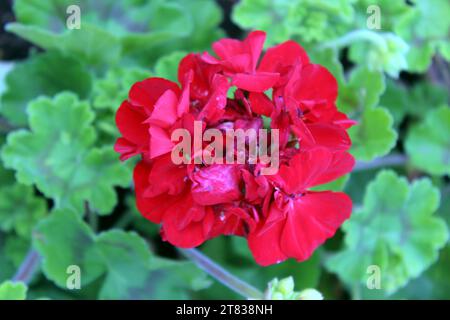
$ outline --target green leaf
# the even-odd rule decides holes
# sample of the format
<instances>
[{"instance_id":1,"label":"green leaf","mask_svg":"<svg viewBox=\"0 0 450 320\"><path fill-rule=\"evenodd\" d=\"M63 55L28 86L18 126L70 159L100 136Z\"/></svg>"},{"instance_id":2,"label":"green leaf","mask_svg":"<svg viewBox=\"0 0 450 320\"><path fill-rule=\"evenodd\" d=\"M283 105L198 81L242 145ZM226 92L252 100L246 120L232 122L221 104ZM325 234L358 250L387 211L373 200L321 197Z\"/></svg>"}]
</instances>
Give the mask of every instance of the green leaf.
<instances>
[{"instance_id":1,"label":"green leaf","mask_svg":"<svg viewBox=\"0 0 450 320\"><path fill-rule=\"evenodd\" d=\"M112 147L92 148L95 141L95 132L92 126L94 116L87 103L79 101L73 94L67 93L58 94L53 100L46 98L40 98L30 103L28 110L30 121L30 130L19 130L8 135L8 142L2 152L2 157L6 167L16 170L16 176L19 182L28 185L35 184L38 189L48 197L53 199L57 208L71 208L80 213L84 210L85 201L88 201L92 209L102 214L110 213L118 200L114 190L114 186L125 186L129 183L130 175L127 167L120 164Z\"/></svg>"},{"instance_id":2,"label":"green leaf","mask_svg":"<svg viewBox=\"0 0 450 320\"><path fill-rule=\"evenodd\" d=\"M181 6L184 12L189 14L194 28L191 34L180 39L177 39L167 44L166 52L170 53L176 50L201 51L209 49L212 43L220 38L225 37L225 33L219 28L219 24L222 22L223 14L220 5L214 1L206 0L193 0L189 1L179 0L175 0L176 3ZM208 19L204 19L204 17L208 17Z\"/></svg>"},{"instance_id":3,"label":"green leaf","mask_svg":"<svg viewBox=\"0 0 450 320\"><path fill-rule=\"evenodd\" d=\"M407 56L408 60L408 70L414 72L422 72L426 71L431 63L431 60L437 49L449 42L448 30L450 29L450 21L447 16L450 11L450 3L446 0L416 0L413 9L404 14L398 21L394 29L398 34L412 45L411 49Z\"/></svg>"},{"instance_id":4,"label":"green leaf","mask_svg":"<svg viewBox=\"0 0 450 320\"><path fill-rule=\"evenodd\" d=\"M12 125L25 126L27 122L26 106L34 98L41 95L53 96L61 91L68 90L73 92L83 99L88 97L91 89L91 77L87 69L79 62L75 59L71 57L63 55L57 52L49 52L41 54L35 54L24 62L16 64L6 77L6 90L0 98L0 108L1 114L7 118Z\"/></svg>"},{"instance_id":5,"label":"green leaf","mask_svg":"<svg viewBox=\"0 0 450 320\"><path fill-rule=\"evenodd\" d=\"M12 62L8 62L0 61L0 96L6 90L6 86L5 79L7 74L13 69L14 65L14 63Z\"/></svg>"},{"instance_id":6,"label":"green leaf","mask_svg":"<svg viewBox=\"0 0 450 320\"><path fill-rule=\"evenodd\" d=\"M193 17L186 11L180 3L159 0L150 2L146 6L151 9L145 17L145 8L141 9L141 18L146 19L149 23L150 32L131 32L125 35L122 39L124 54L131 57L144 65L147 65L155 60L159 56L165 52L165 46L170 47L171 41L176 41L185 37L187 38L196 31L194 31Z\"/></svg>"},{"instance_id":7,"label":"green leaf","mask_svg":"<svg viewBox=\"0 0 450 320\"><path fill-rule=\"evenodd\" d=\"M425 82L421 82L416 85L406 94L407 100L407 112L417 118L422 119L425 115L429 113L431 109L436 108L442 105L447 104L449 98L449 94L448 89L442 86L435 84Z\"/></svg>"},{"instance_id":8,"label":"green leaf","mask_svg":"<svg viewBox=\"0 0 450 320\"><path fill-rule=\"evenodd\" d=\"M111 230L95 235L87 224L83 222L77 213L67 210L56 210L38 225L35 232L34 245L43 258L43 270L47 278L53 281L61 288L66 288L66 282L70 274L66 273L68 267L74 265L79 266L81 273L81 293L90 288L86 287L98 279L102 281L98 299L133 299L176 298L187 297L186 290L199 290L210 284L205 278L205 274L198 269L192 268L192 264L159 259L151 253L145 241L134 232L127 232L120 230Z\"/></svg>"},{"instance_id":9,"label":"green leaf","mask_svg":"<svg viewBox=\"0 0 450 320\"><path fill-rule=\"evenodd\" d=\"M91 66L95 67L100 71L109 65L113 64L119 60L122 48L118 39L112 34L106 32L96 26L84 23L82 29L78 30L69 30L61 34L56 34L50 31L31 25L26 25L19 23L11 23L6 26L7 30L25 39L46 50L58 50L65 54L74 56Z\"/></svg>"},{"instance_id":10,"label":"green leaf","mask_svg":"<svg viewBox=\"0 0 450 320\"><path fill-rule=\"evenodd\" d=\"M151 257L150 252L144 240L134 233L129 233L119 230L113 230L102 233L96 238L96 247L103 259L107 273L105 281L100 292L99 298L104 299L119 299L122 297L134 294L129 290L136 290L142 287L147 277L149 264Z\"/></svg>"},{"instance_id":11,"label":"green leaf","mask_svg":"<svg viewBox=\"0 0 450 320\"><path fill-rule=\"evenodd\" d=\"M184 56L186 56L186 52L174 52L170 54L162 57L156 62L155 67L155 76L165 78L177 82L178 78L178 67L179 63Z\"/></svg>"},{"instance_id":12,"label":"green leaf","mask_svg":"<svg viewBox=\"0 0 450 320\"><path fill-rule=\"evenodd\" d=\"M378 104L380 95L385 91L385 80L383 74L377 71L370 71L366 68L361 67L353 70L347 83L340 85L340 91L337 102L339 110L345 113L348 113L351 118L358 119L362 112L366 109L374 107Z\"/></svg>"},{"instance_id":13,"label":"green leaf","mask_svg":"<svg viewBox=\"0 0 450 320\"><path fill-rule=\"evenodd\" d=\"M378 107L376 108L370 108L365 110L359 123L355 126L349 129L349 134L352 139L352 143L351 153L359 160L369 161L375 158L388 154L395 145L397 137L397 133L393 128L393 119L389 112L384 108Z\"/></svg>"},{"instance_id":14,"label":"green leaf","mask_svg":"<svg viewBox=\"0 0 450 320\"><path fill-rule=\"evenodd\" d=\"M177 261L159 258L152 259L150 268L151 272L145 281L144 286L137 290L133 290L132 294L134 299L186 299L190 298L189 292L201 290L210 286L212 282L203 271L191 262L183 261Z\"/></svg>"},{"instance_id":15,"label":"green leaf","mask_svg":"<svg viewBox=\"0 0 450 320\"><path fill-rule=\"evenodd\" d=\"M382 96L380 101L380 105L387 107L394 118L395 125L398 126L402 121L405 115L409 114L416 118L420 119L432 109L436 107L447 103L448 99L448 91L444 88L438 85L425 82L420 82L412 87L407 88L393 81L388 81L386 91Z\"/></svg>"},{"instance_id":16,"label":"green leaf","mask_svg":"<svg viewBox=\"0 0 450 320\"><path fill-rule=\"evenodd\" d=\"M94 81L92 96L93 96L93 107L100 109L107 109L115 112L123 101L127 99L129 90L134 83L150 77L150 72L144 69L133 67L127 68L112 68L104 77Z\"/></svg>"},{"instance_id":17,"label":"green leaf","mask_svg":"<svg viewBox=\"0 0 450 320\"><path fill-rule=\"evenodd\" d=\"M386 89L380 99L380 105L382 105L388 109L394 120L394 124L397 128L403 120L409 108L408 99L409 94L404 86L395 82L388 79Z\"/></svg>"},{"instance_id":18,"label":"green leaf","mask_svg":"<svg viewBox=\"0 0 450 320\"><path fill-rule=\"evenodd\" d=\"M7 232L14 230L17 235L24 238L30 239L32 229L36 223L46 215L47 211L47 206L45 200L34 195L34 191L32 187L16 184L9 186L0 188L0 230Z\"/></svg>"},{"instance_id":19,"label":"green leaf","mask_svg":"<svg viewBox=\"0 0 450 320\"><path fill-rule=\"evenodd\" d=\"M293 4L289 4L289 1L250 0L243 0L233 7L232 18L233 22L243 29L252 29L265 30L267 33L266 45L269 46L285 41L290 38L292 32L286 22L284 22ZM291 1L293 3L299 1Z\"/></svg>"},{"instance_id":20,"label":"green leaf","mask_svg":"<svg viewBox=\"0 0 450 320\"><path fill-rule=\"evenodd\" d=\"M90 227L83 222L78 215L71 211L67 210L54 210L49 217L41 221L37 227L34 234L34 245L43 259L42 263L43 271L47 278L55 282L55 284L62 288L67 288L66 283L70 274L67 273L68 267L74 265L79 267L81 271L81 285L82 287L88 284L105 272L105 267L95 245L95 236Z\"/></svg>"},{"instance_id":21,"label":"green leaf","mask_svg":"<svg viewBox=\"0 0 450 320\"><path fill-rule=\"evenodd\" d=\"M170 4L175 6L183 13L185 21L181 23L178 31L175 30L176 35L164 36L158 40L160 42L153 41L144 52L142 42L149 43L145 40L135 39L134 43L131 45L135 47L136 55L146 66L150 64L153 65L158 58L178 51L195 52L201 52L210 49L213 42L226 36L224 32L219 27L223 17L222 11L219 5L215 1L205 0L192 0L188 1L180 0L171 0ZM162 17L161 25L167 25L167 17ZM180 30L186 31L192 27L191 33L180 32Z\"/></svg>"},{"instance_id":22,"label":"green leaf","mask_svg":"<svg viewBox=\"0 0 450 320\"><path fill-rule=\"evenodd\" d=\"M123 56L146 63L150 62L149 55L156 48L169 40L183 37L187 37L193 33L193 26L192 17L184 10L182 5L172 1L155 0L151 1L141 1L127 0L123 1L105 0L100 2L93 0L55 0L44 4L38 0L19 0L14 2L14 9L18 22L8 25L8 30L45 49L57 49L67 53L71 53L89 64L101 70L118 61ZM70 5L76 5L80 7L81 19L80 28L71 30L65 24L70 15L65 12Z\"/></svg>"},{"instance_id":23,"label":"green leaf","mask_svg":"<svg viewBox=\"0 0 450 320\"><path fill-rule=\"evenodd\" d=\"M438 261L434 264L423 274L418 278L410 282L405 288L398 291L393 297L399 299L450 299L450 276L448 272L450 265L450 243L447 242L447 245L441 250ZM450 189L446 188L442 190L442 198L438 213L446 222L448 228L450 225L450 197L448 197Z\"/></svg>"},{"instance_id":24,"label":"green leaf","mask_svg":"<svg viewBox=\"0 0 450 320\"><path fill-rule=\"evenodd\" d=\"M439 53L443 56L445 60L450 61L450 41L443 41L438 44Z\"/></svg>"},{"instance_id":25,"label":"green leaf","mask_svg":"<svg viewBox=\"0 0 450 320\"><path fill-rule=\"evenodd\" d=\"M16 271L16 267L13 265L11 257L4 254L5 251L7 246L8 238L9 238L6 233L0 232L0 252L4 253L0 255L0 282L12 278Z\"/></svg>"},{"instance_id":26,"label":"green leaf","mask_svg":"<svg viewBox=\"0 0 450 320\"><path fill-rule=\"evenodd\" d=\"M439 205L439 192L428 179L417 180L409 185L406 179L398 176L392 171L381 171L373 181L368 186L365 194L363 207L355 212L343 227L345 234L345 247L327 260L326 267L340 277L342 281L351 288L365 287L368 280L367 268L372 265L380 267L381 289L367 291L378 291L383 294L391 294L408 283L412 279L417 277L436 261L438 256L438 250L442 248L448 239L448 232L445 222L440 218L433 215Z\"/></svg>"},{"instance_id":27,"label":"green leaf","mask_svg":"<svg viewBox=\"0 0 450 320\"><path fill-rule=\"evenodd\" d=\"M419 47L411 47L409 51L407 56L408 64L408 71L413 72L424 72L430 67L432 59L434 55L435 51L435 46L431 43L426 43Z\"/></svg>"},{"instance_id":28,"label":"green leaf","mask_svg":"<svg viewBox=\"0 0 450 320\"><path fill-rule=\"evenodd\" d=\"M440 175L450 175L450 110L448 106L443 106L428 113L423 123L413 126L410 130L405 143L406 150L409 156L411 161L414 166L431 174Z\"/></svg>"},{"instance_id":29,"label":"green leaf","mask_svg":"<svg viewBox=\"0 0 450 320\"><path fill-rule=\"evenodd\" d=\"M29 250L31 243L30 239L26 238L20 237L13 233L11 233L6 236L4 245L3 249L3 253L12 264L16 270L18 269L24 260Z\"/></svg>"},{"instance_id":30,"label":"green leaf","mask_svg":"<svg viewBox=\"0 0 450 320\"><path fill-rule=\"evenodd\" d=\"M369 70L378 71L383 71L393 78L398 78L400 71L408 69L407 55L410 48L409 46L402 38L392 32L384 33L366 30L357 30L359 31L353 31L348 35L349 39L353 35L357 41L352 41L349 53L350 60L362 65L366 65ZM359 32L359 36L355 36L357 32Z\"/></svg>"},{"instance_id":31,"label":"green leaf","mask_svg":"<svg viewBox=\"0 0 450 320\"><path fill-rule=\"evenodd\" d=\"M15 282L7 281L0 284L0 300L24 300L26 299L27 287L24 283L20 282Z\"/></svg>"},{"instance_id":32,"label":"green leaf","mask_svg":"<svg viewBox=\"0 0 450 320\"><path fill-rule=\"evenodd\" d=\"M242 0L234 8L232 15L233 21L239 26L244 29L257 29L267 31L267 45L272 45L290 39L298 39L302 43L312 43L334 38L346 32L354 18L354 11L351 0L328 1L324 0L308 1L310 0Z\"/></svg>"},{"instance_id":33,"label":"green leaf","mask_svg":"<svg viewBox=\"0 0 450 320\"><path fill-rule=\"evenodd\" d=\"M381 20L380 22L381 30L386 31L393 31L395 25L399 18L406 13L413 10L413 6L409 5L406 1L402 0L359 0L354 4L356 5L357 19L357 25L361 28L366 28L368 18L373 12L369 14L368 10L369 6L374 5L378 6L381 14Z\"/></svg>"}]
</instances>

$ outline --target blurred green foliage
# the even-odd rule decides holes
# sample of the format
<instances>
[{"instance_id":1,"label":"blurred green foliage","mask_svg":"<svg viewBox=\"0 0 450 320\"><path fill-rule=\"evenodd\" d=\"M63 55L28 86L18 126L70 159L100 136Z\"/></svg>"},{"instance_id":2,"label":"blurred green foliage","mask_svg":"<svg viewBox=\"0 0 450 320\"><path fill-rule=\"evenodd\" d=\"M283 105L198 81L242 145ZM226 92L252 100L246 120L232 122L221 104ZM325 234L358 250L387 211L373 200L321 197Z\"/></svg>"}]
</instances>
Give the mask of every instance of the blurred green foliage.
<instances>
[{"instance_id":1,"label":"blurred green foliage","mask_svg":"<svg viewBox=\"0 0 450 320\"><path fill-rule=\"evenodd\" d=\"M159 239L157 227L140 216L135 207L131 187L131 163L121 164L111 147L118 136L113 116L133 83L151 76L165 77L176 81L178 63L185 53L209 50L211 43L231 30L229 21L220 27L226 13L215 1L205 0L53 0L16 0L13 5L16 21L7 25L6 30L34 44L27 59L10 64L0 60L0 299L171 299L194 298L235 299L242 298L214 280ZM320 189L344 190L352 196L355 210L343 228L306 262L289 261L265 268L255 265L244 239L223 237L210 241L201 247L203 253L242 279L263 291L271 280L292 277L298 290L315 287L328 299L359 298L450 298L450 245L447 240L450 221L450 115L449 102L450 74L450 3L446 0L374 0L240 0L232 5L231 20L244 32L258 28L267 32L266 48L292 38L305 47L312 60L327 67L339 82L338 108L359 123L349 131L354 143L351 151L358 161L355 172ZM36 251L42 259L25 283L10 281L27 260L29 251ZM79 265L82 271L80 290L69 290L66 284L69 265ZM81 14L81 28L70 30L66 25L68 5L79 5ZM367 287L371 264L380 267L381 288L372 290ZM367 8L374 5L380 10L380 29L369 29L367 22L375 13ZM403 155L406 161L390 166L389 157Z\"/></svg>"}]
</instances>

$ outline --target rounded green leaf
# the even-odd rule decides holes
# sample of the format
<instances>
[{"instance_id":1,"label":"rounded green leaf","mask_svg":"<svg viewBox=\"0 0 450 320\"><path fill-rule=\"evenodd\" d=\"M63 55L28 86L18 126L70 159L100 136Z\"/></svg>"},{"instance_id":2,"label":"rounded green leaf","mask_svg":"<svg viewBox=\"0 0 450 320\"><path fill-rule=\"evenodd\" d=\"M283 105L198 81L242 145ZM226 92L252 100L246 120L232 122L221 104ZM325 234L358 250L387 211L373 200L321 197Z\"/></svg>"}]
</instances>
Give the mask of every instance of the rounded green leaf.
<instances>
[{"instance_id":1,"label":"rounded green leaf","mask_svg":"<svg viewBox=\"0 0 450 320\"><path fill-rule=\"evenodd\" d=\"M157 60L155 67L155 76L165 78L177 82L178 78L178 66L181 60L187 54L184 52L174 52L170 54L165 56L164 56Z\"/></svg>"},{"instance_id":2,"label":"rounded green leaf","mask_svg":"<svg viewBox=\"0 0 450 320\"><path fill-rule=\"evenodd\" d=\"M42 263L43 271L47 278L55 282L55 284L62 288L67 288L67 281L70 275L67 269L71 266L76 266L80 268L81 278L80 276L81 286L87 285L101 275L106 270L100 254L95 245L95 235L88 225L86 225L76 213L68 210L57 210L52 212L50 216L43 220L37 227L34 233L34 246L38 251L42 258Z\"/></svg>"},{"instance_id":3,"label":"rounded green leaf","mask_svg":"<svg viewBox=\"0 0 450 320\"><path fill-rule=\"evenodd\" d=\"M411 44L411 48L407 56L408 62L408 70L415 72L425 72L431 63L431 60L439 46L449 42L448 31L450 27L450 21L448 18L448 12L450 12L450 3L446 0L415 0L412 9L399 18L395 26L395 30L400 36Z\"/></svg>"},{"instance_id":4,"label":"rounded green leaf","mask_svg":"<svg viewBox=\"0 0 450 320\"><path fill-rule=\"evenodd\" d=\"M95 80L93 84L93 93L92 91L93 107L100 109L106 109L115 112L123 101L127 99L129 90L134 83L150 77L150 72L144 69L131 67L127 68L113 68L103 77Z\"/></svg>"},{"instance_id":5,"label":"rounded green leaf","mask_svg":"<svg viewBox=\"0 0 450 320\"><path fill-rule=\"evenodd\" d=\"M395 145L397 137L397 133L393 128L393 118L387 109L380 107L375 108L369 108L365 110L359 123L353 127L349 129L349 133L352 140L352 144L351 153L359 160L368 161L381 156L388 154Z\"/></svg>"},{"instance_id":6,"label":"rounded green leaf","mask_svg":"<svg viewBox=\"0 0 450 320\"><path fill-rule=\"evenodd\" d=\"M100 285L98 299L141 299L164 298L186 298L186 290L196 290L204 288L210 284L205 278L205 274L190 263L159 259L151 253L145 240L135 233L114 229L95 235L89 226L75 213L69 210L56 210L38 225L34 234L34 245L42 258L43 270L47 278L63 289L67 289L67 282L71 274L67 268L74 265L80 269L80 294L85 294L86 290L90 290L89 286L94 280Z\"/></svg>"},{"instance_id":7,"label":"rounded green leaf","mask_svg":"<svg viewBox=\"0 0 450 320\"><path fill-rule=\"evenodd\" d=\"M368 267L373 266L379 267L381 287L378 291L384 294L391 294L408 283L412 279L417 277L438 259L438 251L446 244L448 237L448 231L444 220L432 214L438 209L440 196L438 189L434 187L428 179L417 180L409 185L406 179L398 176L392 171L381 171L367 188L362 209L357 210L344 225L345 237L345 247L340 251L334 254L326 261L326 268L335 273L351 288L365 288L369 276Z\"/></svg>"},{"instance_id":8,"label":"rounded green leaf","mask_svg":"<svg viewBox=\"0 0 450 320\"><path fill-rule=\"evenodd\" d=\"M235 23L244 29L254 29L265 30L267 33L267 45L272 45L289 39L296 38L301 42L311 43L331 39L345 33L349 29L354 17L354 10L352 4L352 0L340 0L336 1L318 0L313 1L307 0L242 0L235 6L232 14L232 18Z\"/></svg>"},{"instance_id":9,"label":"rounded green leaf","mask_svg":"<svg viewBox=\"0 0 450 320\"><path fill-rule=\"evenodd\" d=\"M129 169L121 164L111 146L98 149L93 147L96 137L95 131L92 125L94 115L87 103L81 102L72 93L61 93L52 100L48 98L40 98L30 103L28 109L30 125L30 130L19 130L8 135L7 143L2 150L2 158L6 167L16 170L16 176L19 182L28 185L35 184L38 189L48 197L53 199L57 208L70 208L83 213L85 201L88 201L92 209L102 214L110 213L117 201L114 186L126 186L130 181Z\"/></svg>"},{"instance_id":10,"label":"rounded green leaf","mask_svg":"<svg viewBox=\"0 0 450 320\"><path fill-rule=\"evenodd\" d=\"M27 119L26 108L29 102L36 97L42 95L53 96L61 91L68 90L73 92L83 99L88 97L91 90L91 76L87 69L77 60L71 57L63 55L57 52L48 52L41 54L37 54L28 59L23 62L16 64L6 77L6 90L0 98L0 113L8 119L11 124L22 126L27 125Z\"/></svg>"},{"instance_id":11,"label":"rounded green leaf","mask_svg":"<svg viewBox=\"0 0 450 320\"><path fill-rule=\"evenodd\" d=\"M405 145L407 152L413 165L418 168L432 174L439 175L450 175L450 108L446 106L441 107L428 113L423 123L412 127L407 137Z\"/></svg>"},{"instance_id":12,"label":"rounded green leaf","mask_svg":"<svg viewBox=\"0 0 450 320\"><path fill-rule=\"evenodd\" d=\"M10 186L0 188L0 230L6 232L14 231L19 236L27 239L31 239L31 231L35 224L41 219L46 216L47 210L47 206L45 200L34 195L34 191L32 187L27 186L16 183Z\"/></svg>"},{"instance_id":13,"label":"rounded green leaf","mask_svg":"<svg viewBox=\"0 0 450 320\"><path fill-rule=\"evenodd\" d=\"M0 284L0 300L24 300L26 299L27 287L24 283L20 282L15 282L7 281Z\"/></svg>"},{"instance_id":14,"label":"rounded green leaf","mask_svg":"<svg viewBox=\"0 0 450 320\"><path fill-rule=\"evenodd\" d=\"M385 80L383 74L377 71L371 71L366 68L358 68L353 70L347 83L340 84L339 93L337 104L340 111L348 114L352 118L358 119L364 110L370 108L377 106L380 96L385 90Z\"/></svg>"}]
</instances>

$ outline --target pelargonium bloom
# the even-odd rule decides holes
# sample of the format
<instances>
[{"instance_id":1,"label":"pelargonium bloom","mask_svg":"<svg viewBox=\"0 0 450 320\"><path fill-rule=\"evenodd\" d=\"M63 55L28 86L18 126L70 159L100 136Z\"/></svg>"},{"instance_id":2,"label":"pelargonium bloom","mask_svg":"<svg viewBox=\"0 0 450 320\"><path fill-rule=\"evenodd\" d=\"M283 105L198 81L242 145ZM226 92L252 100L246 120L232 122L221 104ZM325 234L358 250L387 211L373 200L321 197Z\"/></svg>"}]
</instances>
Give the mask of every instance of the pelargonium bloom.
<instances>
[{"instance_id":1,"label":"pelargonium bloom","mask_svg":"<svg viewBox=\"0 0 450 320\"><path fill-rule=\"evenodd\" d=\"M118 109L116 117L117 126L122 136L116 142L115 149L123 160L139 155L141 159L134 169L134 181L137 206L142 215L154 223L161 224L161 237L177 247L189 248L201 245L204 241L222 235L246 237L255 261L262 265L269 265L291 258L301 261L308 259L315 249L335 233L338 228L351 214L352 202L345 193L328 191L311 191L313 187L332 181L353 170L354 158L347 152L352 144L346 130L355 123L336 108L337 83L332 74L322 66L311 63L304 49L297 43L289 41L268 49L261 58L265 36L263 31L250 32L246 40L222 39L213 44L214 56L208 53L191 53L181 60L178 70L179 84L162 78L149 78L136 83L131 87L128 98ZM277 147L280 167L273 175L263 175L268 163L261 161L253 162L246 153L256 138L246 137L244 143L245 150L231 149L231 159L237 158L244 152L244 162L232 163L225 161L226 156L210 150L210 143L193 141L180 155L188 162L174 163L173 158L176 143L173 139L173 133L180 128L193 135L199 130L201 134L213 129L225 136L214 143L225 144L228 130L270 130L279 132L279 142L271 138L266 142L269 148ZM217 163L195 162L199 153L203 155L209 153L225 160ZM234 93L230 94L231 87L235 87Z\"/></svg>"}]
</instances>

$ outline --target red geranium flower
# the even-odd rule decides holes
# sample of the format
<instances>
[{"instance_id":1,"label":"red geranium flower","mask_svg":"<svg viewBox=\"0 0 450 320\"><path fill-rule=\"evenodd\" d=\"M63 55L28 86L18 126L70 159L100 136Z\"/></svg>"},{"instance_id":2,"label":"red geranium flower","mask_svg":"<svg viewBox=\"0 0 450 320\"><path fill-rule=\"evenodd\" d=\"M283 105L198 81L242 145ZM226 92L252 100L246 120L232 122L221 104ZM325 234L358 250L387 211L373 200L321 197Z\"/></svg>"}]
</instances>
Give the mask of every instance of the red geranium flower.
<instances>
[{"instance_id":1,"label":"red geranium flower","mask_svg":"<svg viewBox=\"0 0 450 320\"><path fill-rule=\"evenodd\" d=\"M273 193L273 200L257 228L251 232L248 237L249 245L256 261L262 265L268 265L280 262L290 257L301 261L309 258L313 251L328 238L333 235L339 226L350 216L352 208L351 199L344 193L327 191L323 192L309 191L309 188L334 180L345 172L349 172L355 163L352 156L345 152L332 152L323 148L317 148L313 150L302 151L291 158L288 164L282 165L277 175L268 177L275 189Z\"/></svg>"},{"instance_id":2,"label":"red geranium flower","mask_svg":"<svg viewBox=\"0 0 450 320\"><path fill-rule=\"evenodd\" d=\"M127 100L117 110L116 121L122 135L114 146L122 161L139 154L141 158L134 171L134 183L138 210L150 221L161 224L161 234L164 240L183 248L195 247L207 240L220 235L230 235L246 237L256 261L263 266L294 258L300 261L308 258L317 247L334 234L344 220L351 215L352 201L343 193L326 191L322 192L311 191L312 187L329 182L351 171L354 161L348 150L352 144L346 130L355 123L336 109L337 83L331 73L321 66L312 64L303 48L291 40L269 49L259 61L265 37L265 32L254 31L243 41L223 38L212 45L217 58L209 54L189 54L179 63L178 76L179 84L160 78L150 78L133 84ZM278 148L280 167L275 175L262 174L269 164L258 158L256 162L249 155L252 145L260 140L255 136L246 136L241 146L236 145L221 155L209 145L213 140L221 147L226 145L229 129L262 132L265 126L279 133L279 142L272 135L267 141L268 149ZM172 140L172 135L179 129L184 129L192 139L179 155L187 162L175 163L172 156L180 151L174 148L178 141ZM217 139L196 141L195 134L203 134L211 130L224 136ZM223 161L209 164L202 156L207 154ZM243 157L244 163L226 162ZM231 97L228 92L233 85L237 88ZM272 88L271 96L265 93Z\"/></svg>"},{"instance_id":3,"label":"red geranium flower","mask_svg":"<svg viewBox=\"0 0 450 320\"><path fill-rule=\"evenodd\" d=\"M279 74L275 72L266 72L256 68L263 46L265 39L265 33L261 31L256 31L249 34L249 36L243 41L232 39L223 39L214 43L212 47L219 59L215 58L208 53L204 53L202 57L205 62L215 65L220 65L223 73L230 76L232 81L232 85L244 90L258 92L262 92L273 87L279 78Z\"/></svg>"}]
</instances>

